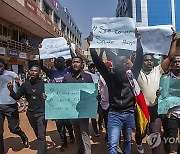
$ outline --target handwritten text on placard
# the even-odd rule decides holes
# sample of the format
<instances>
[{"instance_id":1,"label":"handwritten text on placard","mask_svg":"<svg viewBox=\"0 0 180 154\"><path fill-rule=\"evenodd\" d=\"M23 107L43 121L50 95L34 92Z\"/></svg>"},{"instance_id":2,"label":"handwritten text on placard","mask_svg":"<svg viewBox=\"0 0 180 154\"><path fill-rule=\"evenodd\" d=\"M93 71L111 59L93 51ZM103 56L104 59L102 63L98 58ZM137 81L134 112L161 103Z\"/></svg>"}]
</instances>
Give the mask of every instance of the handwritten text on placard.
<instances>
[{"instance_id":1,"label":"handwritten text on placard","mask_svg":"<svg viewBox=\"0 0 180 154\"><path fill-rule=\"evenodd\" d=\"M43 40L41 46L42 44L42 48L39 48L40 54L40 59L56 58L61 56L65 58L66 59L71 58L70 54L70 50L67 44L67 42L64 37L59 37L57 38L47 38Z\"/></svg>"},{"instance_id":2,"label":"handwritten text on placard","mask_svg":"<svg viewBox=\"0 0 180 154\"><path fill-rule=\"evenodd\" d=\"M97 94L97 85L93 83L59 83L61 84L55 83L51 83L49 84L45 84L45 92L47 97L45 105L45 115L46 119L64 119L85 118L94 118L96 117L97 109L97 102L96 98Z\"/></svg>"},{"instance_id":3,"label":"handwritten text on placard","mask_svg":"<svg viewBox=\"0 0 180 154\"><path fill-rule=\"evenodd\" d=\"M135 28L135 24L134 19L130 18L123 17L119 18L114 17L112 18L93 18L92 22L93 40L91 43L90 48L115 48L132 50L136 51L136 47Z\"/></svg>"}]
</instances>

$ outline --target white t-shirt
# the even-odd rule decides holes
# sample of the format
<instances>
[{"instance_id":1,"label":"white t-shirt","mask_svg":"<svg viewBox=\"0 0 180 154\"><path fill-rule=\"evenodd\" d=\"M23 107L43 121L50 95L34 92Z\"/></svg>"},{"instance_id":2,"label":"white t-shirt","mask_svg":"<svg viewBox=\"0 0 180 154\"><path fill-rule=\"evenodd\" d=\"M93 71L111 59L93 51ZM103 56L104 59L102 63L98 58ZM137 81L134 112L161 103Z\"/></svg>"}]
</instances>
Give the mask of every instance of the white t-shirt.
<instances>
[{"instance_id":1,"label":"white t-shirt","mask_svg":"<svg viewBox=\"0 0 180 154\"><path fill-rule=\"evenodd\" d=\"M108 88L105 81L101 75L99 78L98 85L98 89L101 96L101 100L100 103L103 109L106 110L107 110L107 109L109 106L109 99Z\"/></svg>"},{"instance_id":2,"label":"white t-shirt","mask_svg":"<svg viewBox=\"0 0 180 154\"><path fill-rule=\"evenodd\" d=\"M93 83L98 83L99 77L100 76L96 73L94 74L88 71L86 71L84 72L90 74L93 80Z\"/></svg>"},{"instance_id":3,"label":"white t-shirt","mask_svg":"<svg viewBox=\"0 0 180 154\"><path fill-rule=\"evenodd\" d=\"M147 73L142 70L141 70L137 81L144 95L146 102L147 106L153 106L157 104L157 99L156 92L159 88L160 79L162 75L164 72L161 66L161 64L153 68L151 72Z\"/></svg>"},{"instance_id":4,"label":"white t-shirt","mask_svg":"<svg viewBox=\"0 0 180 154\"><path fill-rule=\"evenodd\" d=\"M7 87L7 84L12 81L13 81L14 78L18 78L18 76L15 72L4 70L3 74L1 75L0 76L0 104L15 104L16 102L10 95L10 93ZM13 82L14 86L14 90L15 92L17 88L16 86L15 81Z\"/></svg>"}]
</instances>

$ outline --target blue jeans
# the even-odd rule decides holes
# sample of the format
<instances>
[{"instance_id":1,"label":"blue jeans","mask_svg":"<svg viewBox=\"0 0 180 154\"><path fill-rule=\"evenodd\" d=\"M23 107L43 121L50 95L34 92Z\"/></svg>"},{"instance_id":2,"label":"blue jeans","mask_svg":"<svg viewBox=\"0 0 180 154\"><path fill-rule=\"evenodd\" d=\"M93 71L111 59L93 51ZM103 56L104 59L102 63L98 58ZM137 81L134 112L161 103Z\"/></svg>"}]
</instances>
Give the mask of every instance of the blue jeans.
<instances>
[{"instance_id":1,"label":"blue jeans","mask_svg":"<svg viewBox=\"0 0 180 154\"><path fill-rule=\"evenodd\" d=\"M124 138L123 153L124 154L130 154L131 150L131 141L132 129L134 128L135 124L134 114L134 110L130 110L129 112L123 113L115 111L111 109L110 110L108 116L108 150L108 154L117 154L117 148L119 144L120 135L121 129Z\"/></svg>"}]
</instances>

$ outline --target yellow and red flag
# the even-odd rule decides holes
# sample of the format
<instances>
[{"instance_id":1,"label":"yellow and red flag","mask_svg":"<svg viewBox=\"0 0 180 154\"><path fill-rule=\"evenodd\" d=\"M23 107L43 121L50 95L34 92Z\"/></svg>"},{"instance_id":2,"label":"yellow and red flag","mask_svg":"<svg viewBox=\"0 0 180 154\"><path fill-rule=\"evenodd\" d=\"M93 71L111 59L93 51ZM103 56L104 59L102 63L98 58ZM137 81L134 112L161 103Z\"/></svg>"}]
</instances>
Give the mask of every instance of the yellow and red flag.
<instances>
[{"instance_id":1,"label":"yellow and red flag","mask_svg":"<svg viewBox=\"0 0 180 154\"><path fill-rule=\"evenodd\" d=\"M132 88L134 95L135 95L136 107L137 112L136 123L140 129L140 133L143 134L145 131L147 126L150 121L149 111L148 110L145 100L143 93L142 93L138 84L131 70L128 70L126 73L130 84Z\"/></svg>"}]
</instances>

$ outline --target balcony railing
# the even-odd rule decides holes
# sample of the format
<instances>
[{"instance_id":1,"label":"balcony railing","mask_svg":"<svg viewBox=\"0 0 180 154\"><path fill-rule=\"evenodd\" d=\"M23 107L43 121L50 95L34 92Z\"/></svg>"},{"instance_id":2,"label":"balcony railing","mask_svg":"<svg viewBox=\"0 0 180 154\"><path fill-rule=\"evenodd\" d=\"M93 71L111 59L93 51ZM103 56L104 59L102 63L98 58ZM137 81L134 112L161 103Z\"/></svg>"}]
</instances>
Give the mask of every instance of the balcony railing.
<instances>
[{"instance_id":1,"label":"balcony railing","mask_svg":"<svg viewBox=\"0 0 180 154\"><path fill-rule=\"evenodd\" d=\"M38 49L33 47L29 45L27 45L23 43L19 42L9 39L8 38L7 47L9 49L10 49L21 52L29 53L38 54Z\"/></svg>"}]
</instances>

